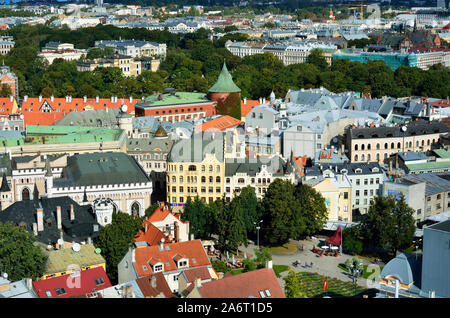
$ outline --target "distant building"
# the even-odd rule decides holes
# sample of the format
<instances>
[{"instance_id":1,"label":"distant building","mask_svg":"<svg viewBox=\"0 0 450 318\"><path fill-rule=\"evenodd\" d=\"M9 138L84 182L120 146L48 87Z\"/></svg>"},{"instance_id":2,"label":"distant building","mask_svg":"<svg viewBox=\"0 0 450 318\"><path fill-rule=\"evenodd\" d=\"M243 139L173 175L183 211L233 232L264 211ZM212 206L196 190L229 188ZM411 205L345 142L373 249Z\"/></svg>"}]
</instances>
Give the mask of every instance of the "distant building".
<instances>
[{"instance_id":1,"label":"distant building","mask_svg":"<svg viewBox=\"0 0 450 318\"><path fill-rule=\"evenodd\" d=\"M43 47L41 52L37 56L45 60L50 64L52 64L54 60L60 58L69 61L77 60L86 55L86 50L75 49L73 44L67 43L52 42L48 42L45 47Z\"/></svg>"},{"instance_id":2,"label":"distant building","mask_svg":"<svg viewBox=\"0 0 450 318\"><path fill-rule=\"evenodd\" d=\"M11 71L9 66L2 65L0 68L0 85L5 84L9 86L12 94L16 100L19 96L19 90L18 79L16 75L12 72Z\"/></svg>"},{"instance_id":3,"label":"distant building","mask_svg":"<svg viewBox=\"0 0 450 318\"><path fill-rule=\"evenodd\" d=\"M121 55L125 55L130 56L134 58L141 57L152 57L158 59L165 59L167 50L167 46L164 42L163 44L154 42L133 40L103 40L99 41L95 41L95 47L100 48L111 48L117 53Z\"/></svg>"},{"instance_id":4,"label":"distant building","mask_svg":"<svg viewBox=\"0 0 450 318\"><path fill-rule=\"evenodd\" d=\"M14 41L12 36L0 36L0 55L5 55L9 53L14 46L15 45L15 41Z\"/></svg>"}]
</instances>

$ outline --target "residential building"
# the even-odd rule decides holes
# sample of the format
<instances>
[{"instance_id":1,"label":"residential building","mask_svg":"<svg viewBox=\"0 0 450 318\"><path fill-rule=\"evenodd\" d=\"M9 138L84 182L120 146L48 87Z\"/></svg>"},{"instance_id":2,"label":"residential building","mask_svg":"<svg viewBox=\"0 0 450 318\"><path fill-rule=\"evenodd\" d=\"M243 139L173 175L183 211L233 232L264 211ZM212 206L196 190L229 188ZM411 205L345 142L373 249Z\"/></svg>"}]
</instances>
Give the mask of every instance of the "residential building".
<instances>
[{"instance_id":1,"label":"residential building","mask_svg":"<svg viewBox=\"0 0 450 318\"><path fill-rule=\"evenodd\" d=\"M157 245L152 246L140 245L136 245L136 247L130 248L118 265L119 284L142 277L150 277L157 273L162 273L172 293L178 292L179 288L178 278L183 271L198 268L207 268L212 278L216 279L218 278L199 239L189 241L174 243L169 243L161 242Z\"/></svg>"},{"instance_id":2,"label":"residential building","mask_svg":"<svg viewBox=\"0 0 450 318\"><path fill-rule=\"evenodd\" d=\"M258 158L253 159L249 158L241 159L229 159L225 161L225 196L227 201L229 202L236 196L240 194L241 189L247 186L252 186L255 190L256 195L258 199L262 199L270 184L276 179L280 179L290 181L291 183L295 183L294 165L292 161L286 161L279 156L274 156L271 158Z\"/></svg>"},{"instance_id":3,"label":"residential building","mask_svg":"<svg viewBox=\"0 0 450 318\"><path fill-rule=\"evenodd\" d=\"M124 76L128 77L131 76L136 76L140 74L146 70L155 71L159 69L160 60L151 58L133 58L132 56L115 53L114 54L102 57L103 58L88 59L84 59L77 61L77 70L80 72L90 71L91 72L95 70L96 68L113 67L119 68Z\"/></svg>"},{"instance_id":4,"label":"residential building","mask_svg":"<svg viewBox=\"0 0 450 318\"><path fill-rule=\"evenodd\" d=\"M77 60L86 55L86 50L75 49L73 44L69 43L49 42L43 47L41 52L37 56L46 61L50 64L52 64L54 60L59 58L64 60L69 61Z\"/></svg>"},{"instance_id":5,"label":"residential building","mask_svg":"<svg viewBox=\"0 0 450 318\"><path fill-rule=\"evenodd\" d=\"M88 270L94 268L101 267L106 271L106 262L99 252L93 244L81 244L74 243L72 247L68 247L60 249L52 249L46 251L48 257L43 275L40 280L43 280L54 277L58 277L69 274L75 276L81 271Z\"/></svg>"},{"instance_id":6,"label":"residential building","mask_svg":"<svg viewBox=\"0 0 450 318\"><path fill-rule=\"evenodd\" d=\"M332 172L330 172L322 176L304 181L303 183L310 186L317 191L324 197L325 203L328 213L327 221L339 221L352 222L352 184L346 174L338 174L336 175Z\"/></svg>"},{"instance_id":7,"label":"residential building","mask_svg":"<svg viewBox=\"0 0 450 318\"><path fill-rule=\"evenodd\" d=\"M152 226L162 233L162 238L157 232L147 234L147 231L140 231L138 236L135 239L136 242L146 241L149 246L154 245L150 243L159 243L163 237L167 243L189 241L189 221L181 221L179 214L175 214L170 211L168 206L161 202L159 206L152 215L144 220L143 225L144 230L148 229ZM155 235L156 236L161 239L157 240L153 238ZM148 238L154 239L151 242Z\"/></svg>"},{"instance_id":8,"label":"residential building","mask_svg":"<svg viewBox=\"0 0 450 318\"><path fill-rule=\"evenodd\" d=\"M184 206L188 198L194 199L198 196L203 202L212 202L223 197L224 191L224 178L225 174L224 151L224 137L222 133L216 133L211 136L207 136L199 132L189 139L181 139L174 143L168 159L167 172L167 199L166 201L177 207Z\"/></svg>"},{"instance_id":9,"label":"residential building","mask_svg":"<svg viewBox=\"0 0 450 318\"><path fill-rule=\"evenodd\" d=\"M0 85L7 84L10 88L11 94L17 99L19 96L19 90L18 77L11 71L9 66L5 66L4 63L0 68Z\"/></svg>"},{"instance_id":10,"label":"residential building","mask_svg":"<svg viewBox=\"0 0 450 318\"><path fill-rule=\"evenodd\" d=\"M209 282L205 282L197 281L196 284L192 290L187 296L187 298L270 298L286 298L273 270L270 268L264 268L236 275L230 275L218 280L214 280Z\"/></svg>"},{"instance_id":11,"label":"residential building","mask_svg":"<svg viewBox=\"0 0 450 318\"><path fill-rule=\"evenodd\" d=\"M103 267L97 267L79 271L75 271L68 274L37 281L33 282L33 286L39 298L69 298L98 291L112 286L108 277Z\"/></svg>"},{"instance_id":12,"label":"residential building","mask_svg":"<svg viewBox=\"0 0 450 318\"><path fill-rule=\"evenodd\" d=\"M5 55L9 53L14 46L15 44L15 42L12 36L1 36L0 39L0 55Z\"/></svg>"},{"instance_id":13,"label":"residential building","mask_svg":"<svg viewBox=\"0 0 450 318\"><path fill-rule=\"evenodd\" d=\"M61 246L69 244L86 242L96 238L99 234L100 228L94 215L88 206L81 206L71 199L67 197L61 197L57 198L45 198L30 200L25 199L14 203L5 209L0 214L0 223L11 222L17 226L24 228L28 232L33 234L37 241L44 245Z\"/></svg>"},{"instance_id":14,"label":"residential building","mask_svg":"<svg viewBox=\"0 0 450 318\"><path fill-rule=\"evenodd\" d=\"M116 53L133 57L155 57L158 59L165 59L166 56L167 46L165 43L159 43L147 41L129 40L101 40L99 41L95 41L95 47L104 49L105 48L112 48Z\"/></svg>"},{"instance_id":15,"label":"residential building","mask_svg":"<svg viewBox=\"0 0 450 318\"><path fill-rule=\"evenodd\" d=\"M374 126L370 127L354 126L349 127L347 131L347 139L346 146L351 162L382 162L391 155L401 152L411 151L415 152L420 151L424 152L432 149L433 145L438 143L440 136L449 132L449 128L444 123L437 121L428 122L426 121L415 121L403 126L396 125L392 127L383 126L378 127Z\"/></svg>"},{"instance_id":16,"label":"residential building","mask_svg":"<svg viewBox=\"0 0 450 318\"><path fill-rule=\"evenodd\" d=\"M450 274L448 270L450 263L450 242L450 219L424 228L423 233L423 252L422 271L421 288L423 293L433 295L434 297L445 298L450 297Z\"/></svg>"},{"instance_id":17,"label":"residential building","mask_svg":"<svg viewBox=\"0 0 450 318\"><path fill-rule=\"evenodd\" d=\"M351 190L351 207L355 215L362 214L366 214L374 197L382 194L382 186L386 178L381 166L377 163L337 163L333 164L327 163L318 163L311 167L305 168L305 175L304 179L308 180L321 177L330 178L341 175L347 177L352 187Z\"/></svg>"},{"instance_id":18,"label":"residential building","mask_svg":"<svg viewBox=\"0 0 450 318\"><path fill-rule=\"evenodd\" d=\"M0 279L0 298L38 298L34 290L33 291L32 278L25 278L19 281L12 282L2 276Z\"/></svg>"}]
</instances>

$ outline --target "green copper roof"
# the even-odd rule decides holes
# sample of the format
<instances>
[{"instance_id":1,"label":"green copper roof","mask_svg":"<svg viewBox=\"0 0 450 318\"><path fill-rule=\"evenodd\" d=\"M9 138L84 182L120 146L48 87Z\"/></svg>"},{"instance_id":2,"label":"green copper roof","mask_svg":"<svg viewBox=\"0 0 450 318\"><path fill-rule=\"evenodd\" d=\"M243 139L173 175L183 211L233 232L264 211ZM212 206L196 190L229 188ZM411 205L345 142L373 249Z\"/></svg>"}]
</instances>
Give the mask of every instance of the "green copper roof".
<instances>
[{"instance_id":1,"label":"green copper roof","mask_svg":"<svg viewBox=\"0 0 450 318\"><path fill-rule=\"evenodd\" d=\"M141 108L154 107L169 106L183 104L196 104L201 103L210 102L205 93L187 92L174 92L176 93L154 94L146 97L144 102L135 103L135 107Z\"/></svg>"},{"instance_id":2,"label":"green copper roof","mask_svg":"<svg viewBox=\"0 0 450 318\"><path fill-rule=\"evenodd\" d=\"M119 140L124 133L125 130L100 127L61 126L50 126L28 125L26 128L26 136L21 138L0 138L0 145L5 147L12 146L47 144L81 143L92 142L103 142Z\"/></svg>"},{"instance_id":3,"label":"green copper roof","mask_svg":"<svg viewBox=\"0 0 450 318\"><path fill-rule=\"evenodd\" d=\"M231 75L228 70L225 63L224 62L223 67L221 73L220 73L216 82L209 90L209 92L227 93L240 92L241 92L240 88L233 82Z\"/></svg>"}]
</instances>

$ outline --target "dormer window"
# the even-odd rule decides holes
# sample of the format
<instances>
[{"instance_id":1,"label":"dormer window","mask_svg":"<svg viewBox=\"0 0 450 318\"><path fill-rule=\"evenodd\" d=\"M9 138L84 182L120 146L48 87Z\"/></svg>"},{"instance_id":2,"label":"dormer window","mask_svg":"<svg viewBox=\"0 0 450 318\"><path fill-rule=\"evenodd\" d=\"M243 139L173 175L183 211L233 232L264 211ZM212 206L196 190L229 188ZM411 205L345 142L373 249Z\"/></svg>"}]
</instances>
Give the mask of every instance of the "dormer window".
<instances>
[{"instance_id":1,"label":"dormer window","mask_svg":"<svg viewBox=\"0 0 450 318\"><path fill-rule=\"evenodd\" d=\"M163 266L162 264L158 264L153 267L153 271L154 273L163 271Z\"/></svg>"},{"instance_id":2,"label":"dormer window","mask_svg":"<svg viewBox=\"0 0 450 318\"><path fill-rule=\"evenodd\" d=\"M354 172L358 173L362 173L362 169L358 168L354 170L356 171Z\"/></svg>"},{"instance_id":3,"label":"dormer window","mask_svg":"<svg viewBox=\"0 0 450 318\"><path fill-rule=\"evenodd\" d=\"M379 172L379 168L375 167L372 169L372 172Z\"/></svg>"}]
</instances>

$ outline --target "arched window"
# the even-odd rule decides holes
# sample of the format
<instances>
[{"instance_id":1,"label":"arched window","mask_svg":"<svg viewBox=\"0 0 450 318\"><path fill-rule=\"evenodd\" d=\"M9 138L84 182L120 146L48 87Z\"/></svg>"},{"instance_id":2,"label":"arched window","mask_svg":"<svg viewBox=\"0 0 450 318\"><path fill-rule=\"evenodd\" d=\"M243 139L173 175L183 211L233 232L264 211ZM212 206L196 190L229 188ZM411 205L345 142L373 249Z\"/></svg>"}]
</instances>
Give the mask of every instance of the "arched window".
<instances>
[{"instance_id":1,"label":"arched window","mask_svg":"<svg viewBox=\"0 0 450 318\"><path fill-rule=\"evenodd\" d=\"M379 150L380 150L380 145L378 142L376 145L376 149Z\"/></svg>"},{"instance_id":2,"label":"arched window","mask_svg":"<svg viewBox=\"0 0 450 318\"><path fill-rule=\"evenodd\" d=\"M355 151L358 151L358 144L355 144Z\"/></svg>"},{"instance_id":3,"label":"arched window","mask_svg":"<svg viewBox=\"0 0 450 318\"><path fill-rule=\"evenodd\" d=\"M430 143L430 139L427 140L427 144L429 147Z\"/></svg>"},{"instance_id":4,"label":"arched window","mask_svg":"<svg viewBox=\"0 0 450 318\"><path fill-rule=\"evenodd\" d=\"M380 155L378 152L376 155L376 160L379 161L380 159Z\"/></svg>"},{"instance_id":5,"label":"arched window","mask_svg":"<svg viewBox=\"0 0 450 318\"><path fill-rule=\"evenodd\" d=\"M179 168L179 172L183 172L183 165L180 165Z\"/></svg>"},{"instance_id":6,"label":"arched window","mask_svg":"<svg viewBox=\"0 0 450 318\"><path fill-rule=\"evenodd\" d=\"M140 207L138 203L136 202L134 202L131 207L131 215L134 217L139 217Z\"/></svg>"},{"instance_id":7,"label":"arched window","mask_svg":"<svg viewBox=\"0 0 450 318\"><path fill-rule=\"evenodd\" d=\"M367 156L367 160L370 161L371 160L371 156L369 153Z\"/></svg>"},{"instance_id":8,"label":"arched window","mask_svg":"<svg viewBox=\"0 0 450 318\"><path fill-rule=\"evenodd\" d=\"M217 165L216 168L216 173L220 173L220 165Z\"/></svg>"},{"instance_id":9,"label":"arched window","mask_svg":"<svg viewBox=\"0 0 450 318\"><path fill-rule=\"evenodd\" d=\"M371 144L368 144L367 147L368 150L372 149L371 148Z\"/></svg>"},{"instance_id":10,"label":"arched window","mask_svg":"<svg viewBox=\"0 0 450 318\"><path fill-rule=\"evenodd\" d=\"M391 145L391 149L394 149L394 143L392 141Z\"/></svg>"},{"instance_id":11,"label":"arched window","mask_svg":"<svg viewBox=\"0 0 450 318\"><path fill-rule=\"evenodd\" d=\"M399 141L397 144L397 148L400 149L401 148L401 144Z\"/></svg>"},{"instance_id":12,"label":"arched window","mask_svg":"<svg viewBox=\"0 0 450 318\"><path fill-rule=\"evenodd\" d=\"M365 156L363 153L361 156L361 161L365 161Z\"/></svg>"},{"instance_id":13,"label":"arched window","mask_svg":"<svg viewBox=\"0 0 450 318\"><path fill-rule=\"evenodd\" d=\"M176 183L176 177L174 176L172 176L172 182L175 183Z\"/></svg>"},{"instance_id":14,"label":"arched window","mask_svg":"<svg viewBox=\"0 0 450 318\"><path fill-rule=\"evenodd\" d=\"M384 153L384 159L387 159L388 158L388 154L386 153Z\"/></svg>"},{"instance_id":15,"label":"arched window","mask_svg":"<svg viewBox=\"0 0 450 318\"><path fill-rule=\"evenodd\" d=\"M206 177L204 176L201 177L201 182L204 183L206 182Z\"/></svg>"},{"instance_id":16,"label":"arched window","mask_svg":"<svg viewBox=\"0 0 450 318\"><path fill-rule=\"evenodd\" d=\"M217 176L216 179L216 183L220 183L221 181L221 180L220 176Z\"/></svg>"},{"instance_id":17,"label":"arched window","mask_svg":"<svg viewBox=\"0 0 450 318\"><path fill-rule=\"evenodd\" d=\"M384 149L388 149L388 144L386 142L384 145Z\"/></svg>"},{"instance_id":18,"label":"arched window","mask_svg":"<svg viewBox=\"0 0 450 318\"><path fill-rule=\"evenodd\" d=\"M354 160L354 161L358 161L358 155L355 155Z\"/></svg>"},{"instance_id":19,"label":"arched window","mask_svg":"<svg viewBox=\"0 0 450 318\"><path fill-rule=\"evenodd\" d=\"M361 150L365 150L365 145L363 143L361 146Z\"/></svg>"},{"instance_id":20,"label":"arched window","mask_svg":"<svg viewBox=\"0 0 450 318\"><path fill-rule=\"evenodd\" d=\"M211 164L209 167L209 172L213 172L213 167Z\"/></svg>"},{"instance_id":21,"label":"arched window","mask_svg":"<svg viewBox=\"0 0 450 318\"><path fill-rule=\"evenodd\" d=\"M419 147L419 141L416 141L416 147Z\"/></svg>"},{"instance_id":22,"label":"arched window","mask_svg":"<svg viewBox=\"0 0 450 318\"><path fill-rule=\"evenodd\" d=\"M424 140L421 141L421 145L423 148L424 144Z\"/></svg>"},{"instance_id":23,"label":"arched window","mask_svg":"<svg viewBox=\"0 0 450 318\"><path fill-rule=\"evenodd\" d=\"M183 183L183 176L180 176L179 178L179 182L182 183Z\"/></svg>"},{"instance_id":24,"label":"arched window","mask_svg":"<svg viewBox=\"0 0 450 318\"><path fill-rule=\"evenodd\" d=\"M196 166L194 165L190 165L188 169L188 171L196 171Z\"/></svg>"},{"instance_id":25,"label":"arched window","mask_svg":"<svg viewBox=\"0 0 450 318\"><path fill-rule=\"evenodd\" d=\"M30 190L28 188L24 188L22 191L22 200L30 200Z\"/></svg>"}]
</instances>

